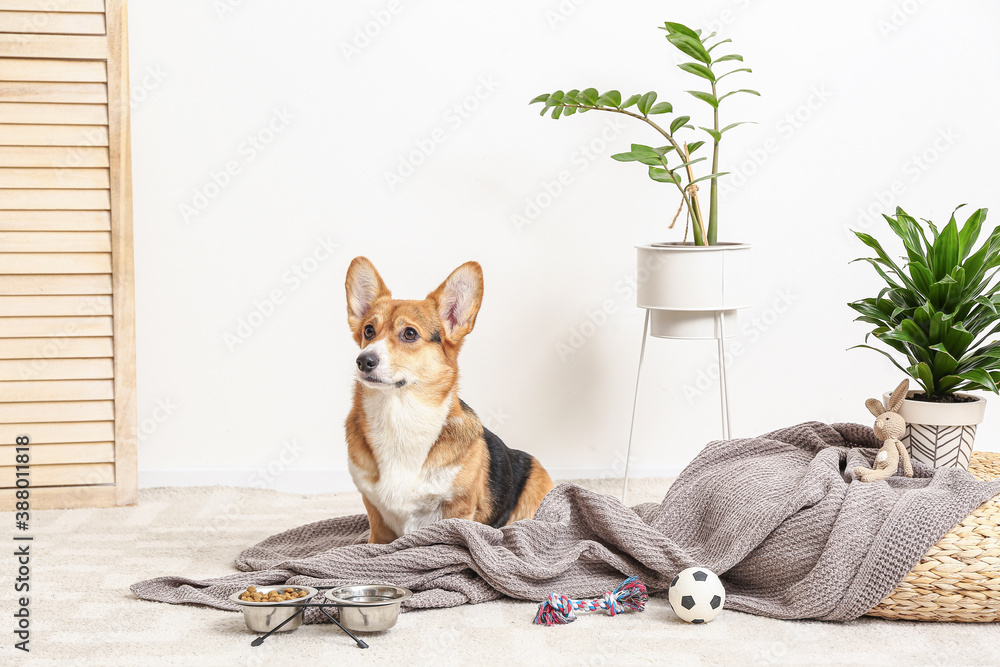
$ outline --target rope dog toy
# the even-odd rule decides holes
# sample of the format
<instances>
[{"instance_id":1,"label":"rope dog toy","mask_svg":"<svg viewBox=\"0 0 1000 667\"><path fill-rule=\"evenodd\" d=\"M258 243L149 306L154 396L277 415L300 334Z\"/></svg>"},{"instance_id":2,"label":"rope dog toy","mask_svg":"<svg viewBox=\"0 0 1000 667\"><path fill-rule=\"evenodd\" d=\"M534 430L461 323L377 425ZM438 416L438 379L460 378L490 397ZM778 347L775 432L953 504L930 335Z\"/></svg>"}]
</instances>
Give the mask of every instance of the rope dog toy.
<instances>
[{"instance_id":1,"label":"rope dog toy","mask_svg":"<svg viewBox=\"0 0 1000 667\"><path fill-rule=\"evenodd\" d=\"M646 586L635 576L631 576L611 592L606 592L601 598L588 600L574 600L562 595L550 594L548 599L539 604L539 608L533 623L547 626L567 624L576 620L575 611L590 611L606 610L609 616L615 616L627 610L643 611L648 597Z\"/></svg>"}]
</instances>

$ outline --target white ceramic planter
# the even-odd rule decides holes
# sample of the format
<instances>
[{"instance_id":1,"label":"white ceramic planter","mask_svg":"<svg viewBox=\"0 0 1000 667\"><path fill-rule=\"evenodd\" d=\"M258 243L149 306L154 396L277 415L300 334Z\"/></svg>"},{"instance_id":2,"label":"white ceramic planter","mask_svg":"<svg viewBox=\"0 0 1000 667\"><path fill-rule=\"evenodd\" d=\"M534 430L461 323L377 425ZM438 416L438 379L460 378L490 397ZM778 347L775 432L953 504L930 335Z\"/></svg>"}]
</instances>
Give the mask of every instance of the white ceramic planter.
<instances>
[{"instance_id":1,"label":"white ceramic planter","mask_svg":"<svg viewBox=\"0 0 1000 667\"><path fill-rule=\"evenodd\" d=\"M750 245L734 243L711 246L696 246L692 244L664 243L637 246L637 306L651 310L651 335L660 338L707 339L720 337L718 313L723 313L725 333L729 337L737 334L737 311L749 306Z\"/></svg>"},{"instance_id":2,"label":"white ceramic planter","mask_svg":"<svg viewBox=\"0 0 1000 667\"><path fill-rule=\"evenodd\" d=\"M986 400L973 396L977 400L963 403L936 403L906 399L899 413L907 421L907 428L902 441L909 451L912 459L933 467L957 467L968 469L977 427L985 418ZM908 396L923 392L919 389L908 392ZM886 392L882 397L887 403L890 393Z\"/></svg>"}]
</instances>

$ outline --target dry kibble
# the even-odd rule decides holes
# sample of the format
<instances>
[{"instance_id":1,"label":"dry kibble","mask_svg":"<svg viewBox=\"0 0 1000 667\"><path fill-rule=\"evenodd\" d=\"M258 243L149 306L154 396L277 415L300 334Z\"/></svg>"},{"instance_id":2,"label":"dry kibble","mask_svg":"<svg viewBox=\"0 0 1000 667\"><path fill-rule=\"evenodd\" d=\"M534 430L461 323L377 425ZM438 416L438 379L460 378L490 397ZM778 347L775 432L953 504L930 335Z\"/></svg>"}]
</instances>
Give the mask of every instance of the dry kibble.
<instances>
[{"instance_id":1,"label":"dry kibble","mask_svg":"<svg viewBox=\"0 0 1000 667\"><path fill-rule=\"evenodd\" d=\"M284 591L274 590L263 593L259 591L253 586L248 586L246 590L239 595L239 599L246 601L257 602L283 602L308 596L305 590L290 587L286 587Z\"/></svg>"}]
</instances>

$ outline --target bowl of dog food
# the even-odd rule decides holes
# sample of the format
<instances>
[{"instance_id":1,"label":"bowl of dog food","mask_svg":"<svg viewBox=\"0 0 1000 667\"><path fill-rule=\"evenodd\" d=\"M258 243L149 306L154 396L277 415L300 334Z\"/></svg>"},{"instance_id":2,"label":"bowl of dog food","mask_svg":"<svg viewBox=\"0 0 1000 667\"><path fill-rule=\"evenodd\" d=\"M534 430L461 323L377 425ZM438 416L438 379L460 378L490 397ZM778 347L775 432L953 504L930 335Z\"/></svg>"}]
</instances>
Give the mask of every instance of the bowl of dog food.
<instances>
[{"instance_id":1,"label":"bowl of dog food","mask_svg":"<svg viewBox=\"0 0 1000 667\"><path fill-rule=\"evenodd\" d=\"M327 601L339 607L339 621L347 630L363 632L375 632L387 630L396 624L402 602L413 596L409 589L388 585L351 585L328 590L325 595Z\"/></svg>"},{"instance_id":2,"label":"bowl of dog food","mask_svg":"<svg viewBox=\"0 0 1000 667\"><path fill-rule=\"evenodd\" d=\"M303 621L304 613L299 613L301 604L311 599L318 593L317 589L306 586L250 586L245 590L232 594L228 599L241 606L247 628L253 632L266 633L273 630L291 617L296 616L279 628L279 632L289 631L299 627Z\"/></svg>"}]
</instances>

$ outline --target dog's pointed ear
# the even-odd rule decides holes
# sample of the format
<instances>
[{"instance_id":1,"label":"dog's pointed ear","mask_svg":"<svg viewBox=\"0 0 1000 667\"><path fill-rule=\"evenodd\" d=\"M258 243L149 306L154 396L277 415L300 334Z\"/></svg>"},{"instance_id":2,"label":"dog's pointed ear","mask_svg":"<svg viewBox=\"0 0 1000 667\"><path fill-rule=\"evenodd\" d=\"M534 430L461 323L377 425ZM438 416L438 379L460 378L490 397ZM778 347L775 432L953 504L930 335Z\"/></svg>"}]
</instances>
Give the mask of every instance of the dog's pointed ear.
<instances>
[{"instance_id":1,"label":"dog's pointed ear","mask_svg":"<svg viewBox=\"0 0 1000 667\"><path fill-rule=\"evenodd\" d=\"M882 402L875 398L867 399L865 405L873 415L877 418L886 412L886 410Z\"/></svg>"},{"instance_id":2,"label":"dog's pointed ear","mask_svg":"<svg viewBox=\"0 0 1000 667\"><path fill-rule=\"evenodd\" d=\"M361 322L375 301L380 298L391 298L391 294L371 261L360 255L352 261L348 269L345 285L346 289L348 321L352 331L356 331Z\"/></svg>"},{"instance_id":3,"label":"dog's pointed ear","mask_svg":"<svg viewBox=\"0 0 1000 667\"><path fill-rule=\"evenodd\" d=\"M483 276L481 266L475 262L467 262L454 270L448 278L435 290L426 297L434 302L447 337L454 342L458 342L473 329L478 311L481 305L483 293Z\"/></svg>"},{"instance_id":4,"label":"dog's pointed ear","mask_svg":"<svg viewBox=\"0 0 1000 667\"><path fill-rule=\"evenodd\" d=\"M894 412L898 412L902 406L908 392L909 379L904 379L897 387L890 396L887 407L888 411Z\"/></svg>"}]
</instances>

